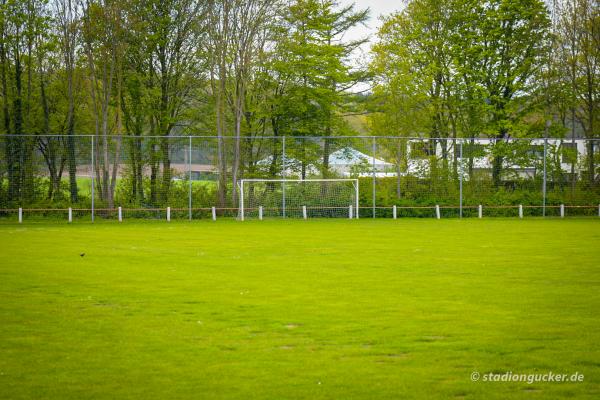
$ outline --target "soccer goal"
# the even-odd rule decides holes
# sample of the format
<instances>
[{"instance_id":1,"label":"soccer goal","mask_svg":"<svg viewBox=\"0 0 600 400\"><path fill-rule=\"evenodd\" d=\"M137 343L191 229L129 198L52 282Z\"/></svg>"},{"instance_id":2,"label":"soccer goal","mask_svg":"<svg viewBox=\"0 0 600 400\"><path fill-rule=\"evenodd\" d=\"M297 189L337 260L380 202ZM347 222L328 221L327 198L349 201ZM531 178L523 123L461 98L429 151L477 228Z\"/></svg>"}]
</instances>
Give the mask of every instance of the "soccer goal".
<instances>
[{"instance_id":1,"label":"soccer goal","mask_svg":"<svg viewBox=\"0 0 600 400\"><path fill-rule=\"evenodd\" d=\"M304 180L274 179L242 179L239 184L239 219L243 221L246 218L278 217L289 218L358 218L359 197L359 184L358 179L308 179Z\"/></svg>"}]
</instances>

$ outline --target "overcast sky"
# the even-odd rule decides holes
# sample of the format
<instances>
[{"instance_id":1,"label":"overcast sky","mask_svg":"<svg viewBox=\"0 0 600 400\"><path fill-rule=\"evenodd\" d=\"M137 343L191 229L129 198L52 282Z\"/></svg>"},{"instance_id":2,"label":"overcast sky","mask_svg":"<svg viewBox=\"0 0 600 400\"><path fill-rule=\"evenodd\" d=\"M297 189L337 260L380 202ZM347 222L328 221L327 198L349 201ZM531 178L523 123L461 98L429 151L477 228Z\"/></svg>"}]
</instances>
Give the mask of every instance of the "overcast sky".
<instances>
[{"instance_id":1,"label":"overcast sky","mask_svg":"<svg viewBox=\"0 0 600 400\"><path fill-rule=\"evenodd\" d=\"M370 17L366 24L357 26L352 29L345 35L344 39L348 40L352 40L366 37L370 37L370 42L362 46L354 55L353 64L365 66L369 59L368 55L371 43L375 41L377 31L381 24L381 15L388 15L398 10L402 7L403 1L399 0L338 0L340 5L348 5L354 3L356 10L370 8ZM349 90L355 92L362 92L370 89L370 85L361 82Z\"/></svg>"},{"instance_id":2,"label":"overcast sky","mask_svg":"<svg viewBox=\"0 0 600 400\"><path fill-rule=\"evenodd\" d=\"M370 36L372 42L376 39L377 30L381 24L380 16L389 14L400 9L403 2L400 0L338 0L341 5L346 5L354 3L356 10L368 8L370 9L370 18L365 27L361 25L354 28L346 35L346 39L358 39L366 36ZM363 52L368 52L370 45L362 47Z\"/></svg>"}]
</instances>

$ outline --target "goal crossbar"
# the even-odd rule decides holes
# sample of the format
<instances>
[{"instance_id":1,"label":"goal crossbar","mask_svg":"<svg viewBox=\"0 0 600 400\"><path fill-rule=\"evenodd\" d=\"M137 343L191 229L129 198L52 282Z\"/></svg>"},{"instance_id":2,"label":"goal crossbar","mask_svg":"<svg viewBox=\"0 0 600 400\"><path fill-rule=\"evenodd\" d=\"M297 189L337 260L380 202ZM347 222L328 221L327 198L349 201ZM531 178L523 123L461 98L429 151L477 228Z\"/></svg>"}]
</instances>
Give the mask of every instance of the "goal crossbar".
<instances>
[{"instance_id":1,"label":"goal crossbar","mask_svg":"<svg viewBox=\"0 0 600 400\"><path fill-rule=\"evenodd\" d=\"M281 183L281 213L284 218L286 217L286 212L301 207L305 209L323 208L324 209L340 209L349 208L349 218L359 218L359 179L327 179L323 178L309 179L269 179L249 178L239 180L239 219L243 221L246 215L246 211L257 209L251 205L245 203L245 188L247 184L256 183L262 183L266 184L273 183ZM288 184L325 183L337 183L345 184L352 184L352 197L350 203L327 206L313 207L306 204L298 204L296 208L288 206L286 196L286 187ZM262 217L262 205L260 205L261 212ZM304 216L306 219L306 211L304 211ZM264 208L269 210L269 207Z\"/></svg>"}]
</instances>

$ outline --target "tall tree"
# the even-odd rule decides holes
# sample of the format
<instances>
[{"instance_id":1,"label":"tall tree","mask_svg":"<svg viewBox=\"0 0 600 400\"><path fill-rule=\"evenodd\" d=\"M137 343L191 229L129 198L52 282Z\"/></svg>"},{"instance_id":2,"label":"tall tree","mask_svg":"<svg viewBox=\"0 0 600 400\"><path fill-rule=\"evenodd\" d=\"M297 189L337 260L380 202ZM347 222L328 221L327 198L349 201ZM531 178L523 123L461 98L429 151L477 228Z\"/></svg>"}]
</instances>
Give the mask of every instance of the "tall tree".
<instances>
[{"instance_id":1,"label":"tall tree","mask_svg":"<svg viewBox=\"0 0 600 400\"><path fill-rule=\"evenodd\" d=\"M343 127L342 111L346 91L364 78L364 72L353 69L350 60L352 54L366 39L350 41L344 40L344 35L353 27L366 21L368 17L368 10L355 10L353 5L341 7L335 1L298 0L286 9L279 34L272 66L273 75L278 82L276 96L273 103L274 130L281 134L295 136L333 136ZM309 142L303 139L299 141L298 157L301 161L301 176L305 178L308 163L317 157L317 149L312 149ZM328 175L328 165L330 149L330 141L326 139L321 155L324 175Z\"/></svg>"},{"instance_id":2,"label":"tall tree","mask_svg":"<svg viewBox=\"0 0 600 400\"><path fill-rule=\"evenodd\" d=\"M89 83L95 130L95 165L96 183L101 199L112 209L114 205L114 193L120 156L121 136L120 95L122 80L122 58L125 50L123 36L126 28L124 24L124 2L113 0L86 0L82 20L82 33L89 77ZM115 101L119 105L113 109L111 106Z\"/></svg>"},{"instance_id":3,"label":"tall tree","mask_svg":"<svg viewBox=\"0 0 600 400\"><path fill-rule=\"evenodd\" d=\"M232 203L237 204L238 200L237 185L239 177L242 153L241 149L242 133L242 127L245 111L247 89L257 61L257 55L264 45L264 29L267 22L273 18L272 10L276 9L270 0L243 0L235 4L234 11L231 15L231 35L232 67L233 87L228 97L234 118L234 130L235 134L232 169Z\"/></svg>"},{"instance_id":4,"label":"tall tree","mask_svg":"<svg viewBox=\"0 0 600 400\"><path fill-rule=\"evenodd\" d=\"M574 140L576 135L575 130L577 125L581 126L585 137L592 139L600 136L599 122L600 116L598 109L600 105L600 19L597 2L590 0L564 0L557 3L555 12L557 16L557 37L558 47L561 57L561 67L569 95L567 101L570 105L571 113L571 135ZM593 140L588 145L587 154L588 182L595 185L596 177L596 169Z\"/></svg>"},{"instance_id":5,"label":"tall tree","mask_svg":"<svg viewBox=\"0 0 600 400\"><path fill-rule=\"evenodd\" d=\"M432 137L444 137L471 136L482 133L501 141L511 135L520 135L523 99L532 94L532 86L545 58L549 20L546 7L541 0L455 0L448 2L437 0L413 0L408 2L404 10L386 20L380 32L380 41L376 48L376 66L387 81L394 82L397 88L408 88L412 85L421 98L425 99L423 110L429 113L431 120L426 126ZM496 147L492 171L493 179L496 185L500 184L504 154L501 145ZM405 89L403 99L410 99L410 94ZM392 66L391 70L381 69L382 64Z\"/></svg>"},{"instance_id":6,"label":"tall tree","mask_svg":"<svg viewBox=\"0 0 600 400\"><path fill-rule=\"evenodd\" d=\"M67 108L66 123L66 150L68 163L70 200L74 203L78 201L78 191L76 175L77 174L75 140L74 136L75 132L75 97L74 78L76 63L76 52L78 28L79 17L78 12L78 8L74 0L54 0L54 14L56 19L60 48L64 65L64 70L67 87L66 95L68 104Z\"/></svg>"},{"instance_id":7,"label":"tall tree","mask_svg":"<svg viewBox=\"0 0 600 400\"><path fill-rule=\"evenodd\" d=\"M37 117L39 109L36 87L35 76L43 71L38 70L40 58L35 55L39 51L43 51L45 44L40 38L46 36L47 28L46 2L38 0L17 1L7 0L1 4L1 41L0 56L3 99L4 127L6 133L17 135L7 139L6 151L9 188L8 193L9 201L31 202L34 195L34 152L36 141L31 135L40 129Z\"/></svg>"},{"instance_id":8,"label":"tall tree","mask_svg":"<svg viewBox=\"0 0 600 400\"><path fill-rule=\"evenodd\" d=\"M416 0L408 3L403 11L392 16L386 20L380 32L380 41L374 48L376 56L373 67L381 82L389 81L391 86L389 91L397 101L402 101L401 106L412 109L411 116L417 112L428 120L425 125L421 125L421 129L426 130L430 138L427 153L431 155L431 174L437 170L437 158L434 157L436 144L435 138L457 137L457 105L455 99L457 92L457 69L452 63L456 56L452 42L455 25L456 1ZM448 142L442 139L443 159L447 167ZM410 125L414 121L404 121Z\"/></svg>"},{"instance_id":9,"label":"tall tree","mask_svg":"<svg viewBox=\"0 0 600 400\"><path fill-rule=\"evenodd\" d=\"M485 102L489 104L491 134L499 140L507 138L510 133L514 132L515 116L518 115L517 102L513 101L517 97L531 92L530 84L540 71L541 63L544 59L549 23L548 13L545 4L539 0L494 0L479 4L470 5L467 11L475 19L473 28L481 33L480 43L475 49L477 56L474 66L480 71L486 98ZM499 186L504 156L501 151L494 156L492 176L495 184Z\"/></svg>"},{"instance_id":10,"label":"tall tree","mask_svg":"<svg viewBox=\"0 0 600 400\"><path fill-rule=\"evenodd\" d=\"M208 5L208 21L210 28L208 32L208 39L204 50L208 59L211 89L215 102L215 131L217 138L216 148L217 154L218 186L218 205L223 208L226 204L227 188L227 156L224 135L225 137L227 128L226 112L228 69L228 59L230 39L231 19L233 0L209 0Z\"/></svg>"},{"instance_id":11,"label":"tall tree","mask_svg":"<svg viewBox=\"0 0 600 400\"><path fill-rule=\"evenodd\" d=\"M221 206L225 205L227 193L227 158L228 154L225 136L230 128L229 121L232 121L234 137L231 150L232 160L231 174L233 183L231 187L233 205L237 203L237 187L242 159L242 125L244 121L247 89L254 72L259 53L265 42L265 28L271 24L270 20L274 18L273 10L277 9L278 2L271 2L264 0L219 0L209 2L209 23L208 38L205 49L209 63L210 82L215 104L219 180L218 201ZM229 109L232 115L227 115Z\"/></svg>"},{"instance_id":12,"label":"tall tree","mask_svg":"<svg viewBox=\"0 0 600 400\"><path fill-rule=\"evenodd\" d=\"M203 24L204 2L196 0L157 0L150 3L150 11L153 17L149 20L148 28L152 36L152 61L153 75L156 79L157 95L154 106L157 133L162 137L160 141L160 150L163 172L161 190L161 201L166 202L171 182L171 171L168 136L171 134L182 111L182 107L189 101L190 92L193 87L195 69L198 63L197 52L198 43L201 39Z\"/></svg>"}]
</instances>

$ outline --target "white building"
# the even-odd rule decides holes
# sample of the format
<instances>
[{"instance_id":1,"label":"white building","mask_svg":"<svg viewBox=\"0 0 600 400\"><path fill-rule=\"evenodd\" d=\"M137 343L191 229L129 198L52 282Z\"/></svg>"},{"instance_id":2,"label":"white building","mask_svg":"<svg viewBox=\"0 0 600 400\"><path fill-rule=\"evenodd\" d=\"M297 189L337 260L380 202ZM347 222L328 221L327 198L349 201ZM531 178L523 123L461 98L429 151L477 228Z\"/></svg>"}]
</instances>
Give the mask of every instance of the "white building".
<instances>
[{"instance_id":1,"label":"white building","mask_svg":"<svg viewBox=\"0 0 600 400\"><path fill-rule=\"evenodd\" d=\"M512 172L515 177L524 178L532 178L536 175L542 173L544 154L544 139L520 140L511 139L508 143L511 147L507 148L508 154L504 158L502 167L504 171ZM553 139L546 141L547 164L551 162L560 164L560 169L565 173L570 173L573 168L576 174L586 169L587 141L580 139ZM429 173L430 157L434 155L439 160L443 159L443 150L440 141L436 140L433 153L428 139L409 139L408 144L407 168L403 175L411 175L426 178ZM472 142L468 138L463 143L463 169L467 168L466 163L472 159L473 170L492 174L494 156L493 151L496 146L501 144L494 139L477 139ZM460 148L459 143L449 140L447 146L447 152L446 156L450 163L454 160L455 151L459 159ZM600 140L594 143L596 153L600 151Z\"/></svg>"}]
</instances>

